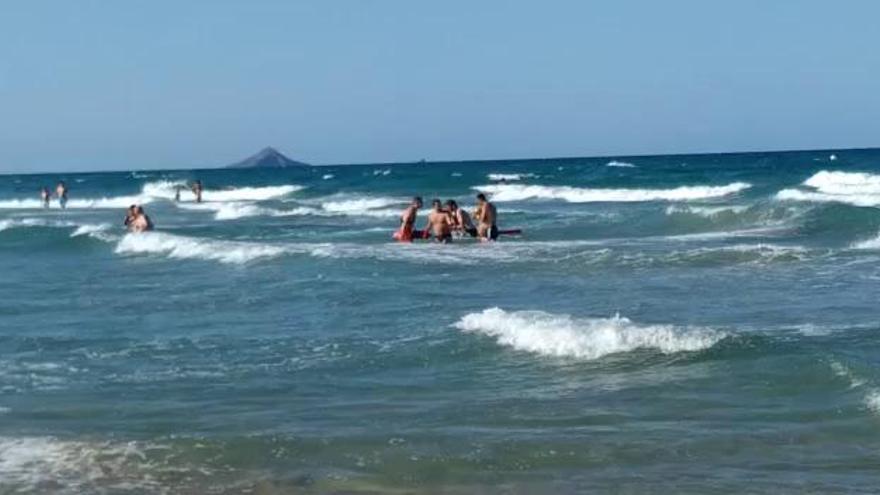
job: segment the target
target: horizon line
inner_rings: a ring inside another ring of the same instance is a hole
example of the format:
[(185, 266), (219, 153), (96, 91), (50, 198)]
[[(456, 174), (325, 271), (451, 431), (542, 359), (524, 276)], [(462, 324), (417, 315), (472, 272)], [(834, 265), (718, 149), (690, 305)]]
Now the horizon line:
[[(773, 149), (734, 151), (712, 151), (690, 152), (655, 153), (619, 154), (604, 154), (588, 156), (570, 156), (538, 157), (471, 159), (447, 160), (433, 160), (421, 159), (413, 161), (367, 162), (312, 164), (308, 163), (302, 166), (278, 167), (277, 169), (290, 169), (316, 167), (390, 166), (394, 165), (401, 166), (460, 163), (516, 162), (587, 159), (615, 159), (698, 156), (773, 153), (866, 151), (880, 149), (880, 146), (858, 146), (854, 147), (828, 148), (782, 149)], [(213, 167), (190, 167), (115, 169), (84, 171), (70, 171), (12, 172), (0, 172), (0, 176), (21, 175), (81, 174), (119, 173), (194, 170), (251, 170), (256, 169), (265, 170), (274, 168), (242, 168), (234, 169), (226, 165)]]

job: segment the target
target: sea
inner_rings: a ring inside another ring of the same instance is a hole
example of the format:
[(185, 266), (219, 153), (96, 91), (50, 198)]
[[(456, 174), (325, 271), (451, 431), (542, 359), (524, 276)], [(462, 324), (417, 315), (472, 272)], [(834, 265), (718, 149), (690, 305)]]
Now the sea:
[[(676, 493), (729, 494), (878, 493), (880, 479), (880, 149), (330, 166), (277, 169), (159, 170), (0, 176), (0, 494), (437, 494)], [(450, 244), (393, 242), (399, 214), (414, 195), (472, 206), (479, 191), (497, 205), (500, 228), (523, 231), (490, 244), (460, 238)], [(122, 224), (126, 207), (140, 203), (157, 226), (152, 233), (127, 233)], [(40, 205), (39, 190), (63, 179), (70, 189), (67, 209)], [(205, 185), (204, 202), (197, 204), (188, 189), (175, 201), (175, 190), (196, 179)]]

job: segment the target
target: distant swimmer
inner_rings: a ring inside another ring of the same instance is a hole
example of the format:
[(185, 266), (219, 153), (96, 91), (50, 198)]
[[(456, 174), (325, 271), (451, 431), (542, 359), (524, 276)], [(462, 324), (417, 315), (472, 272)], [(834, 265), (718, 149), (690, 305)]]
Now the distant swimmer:
[(137, 216), (137, 205), (130, 205), (126, 212), (123, 225), (127, 228), (130, 228)]
[(66, 185), (63, 181), (59, 181), (56, 187), (56, 195), (58, 199), (61, 208), (65, 208), (68, 200), (68, 190)]
[(50, 206), (51, 194), (49, 188), (45, 187), (44, 186), (41, 190), (40, 194), (42, 203), (44, 208), (48, 208)]
[(182, 187), (179, 185), (178, 184), (175, 188), (175, 196), (174, 198), (175, 202), (180, 202), (181, 192)]
[(136, 233), (154, 230), (154, 225), (149, 216), (147, 215), (142, 207), (139, 205), (135, 207), (135, 217), (129, 224), (129, 230)]
[(423, 206), (422, 198), (418, 196), (415, 196), (410, 204), (403, 212), (400, 219), (400, 226), (398, 230), (394, 235), (395, 239), (402, 242), (411, 242), (413, 239), (414, 228), (418, 210)]
[(438, 199), (432, 200), (432, 210), (429, 214), (427, 224), (425, 228), (425, 232), (431, 232), (437, 242), (448, 243), (452, 241), (452, 224), (449, 212), (443, 209), (441, 201)]
[(195, 180), (191, 186), (192, 191), (195, 196), (197, 204), (202, 202), (202, 198), (203, 186), (200, 180)]
[(469, 235), (472, 237), (477, 237), (478, 232), (472, 221), (470, 215), (463, 209), (458, 207), (456, 201), (452, 200), (448, 200), (446, 203), (446, 209), (450, 216), (453, 231)]
[(497, 211), (495, 206), (487, 200), (486, 195), (480, 192), (477, 196), (477, 212), (475, 212), (475, 218), (478, 223), (478, 234), (481, 239), (485, 241), (491, 240), (493, 241), (497, 239), (499, 234), (498, 229), (496, 224), (497, 220)]

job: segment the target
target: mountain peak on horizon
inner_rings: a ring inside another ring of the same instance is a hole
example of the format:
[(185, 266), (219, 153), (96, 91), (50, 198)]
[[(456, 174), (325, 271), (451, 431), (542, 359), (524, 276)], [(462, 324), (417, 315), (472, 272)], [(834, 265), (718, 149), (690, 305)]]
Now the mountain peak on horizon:
[(255, 154), (243, 160), (227, 166), (226, 168), (279, 168), (303, 166), (308, 166), (308, 164), (291, 159), (271, 146), (267, 146)]

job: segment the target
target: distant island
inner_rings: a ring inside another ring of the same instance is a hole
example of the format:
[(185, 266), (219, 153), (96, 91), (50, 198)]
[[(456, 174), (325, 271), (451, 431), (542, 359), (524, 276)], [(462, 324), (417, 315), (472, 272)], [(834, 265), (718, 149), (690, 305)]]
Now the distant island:
[(292, 167), (309, 166), (309, 164), (293, 160), (289, 158), (277, 150), (271, 147), (266, 147), (258, 153), (243, 160), (227, 166), (226, 168), (281, 168)]

